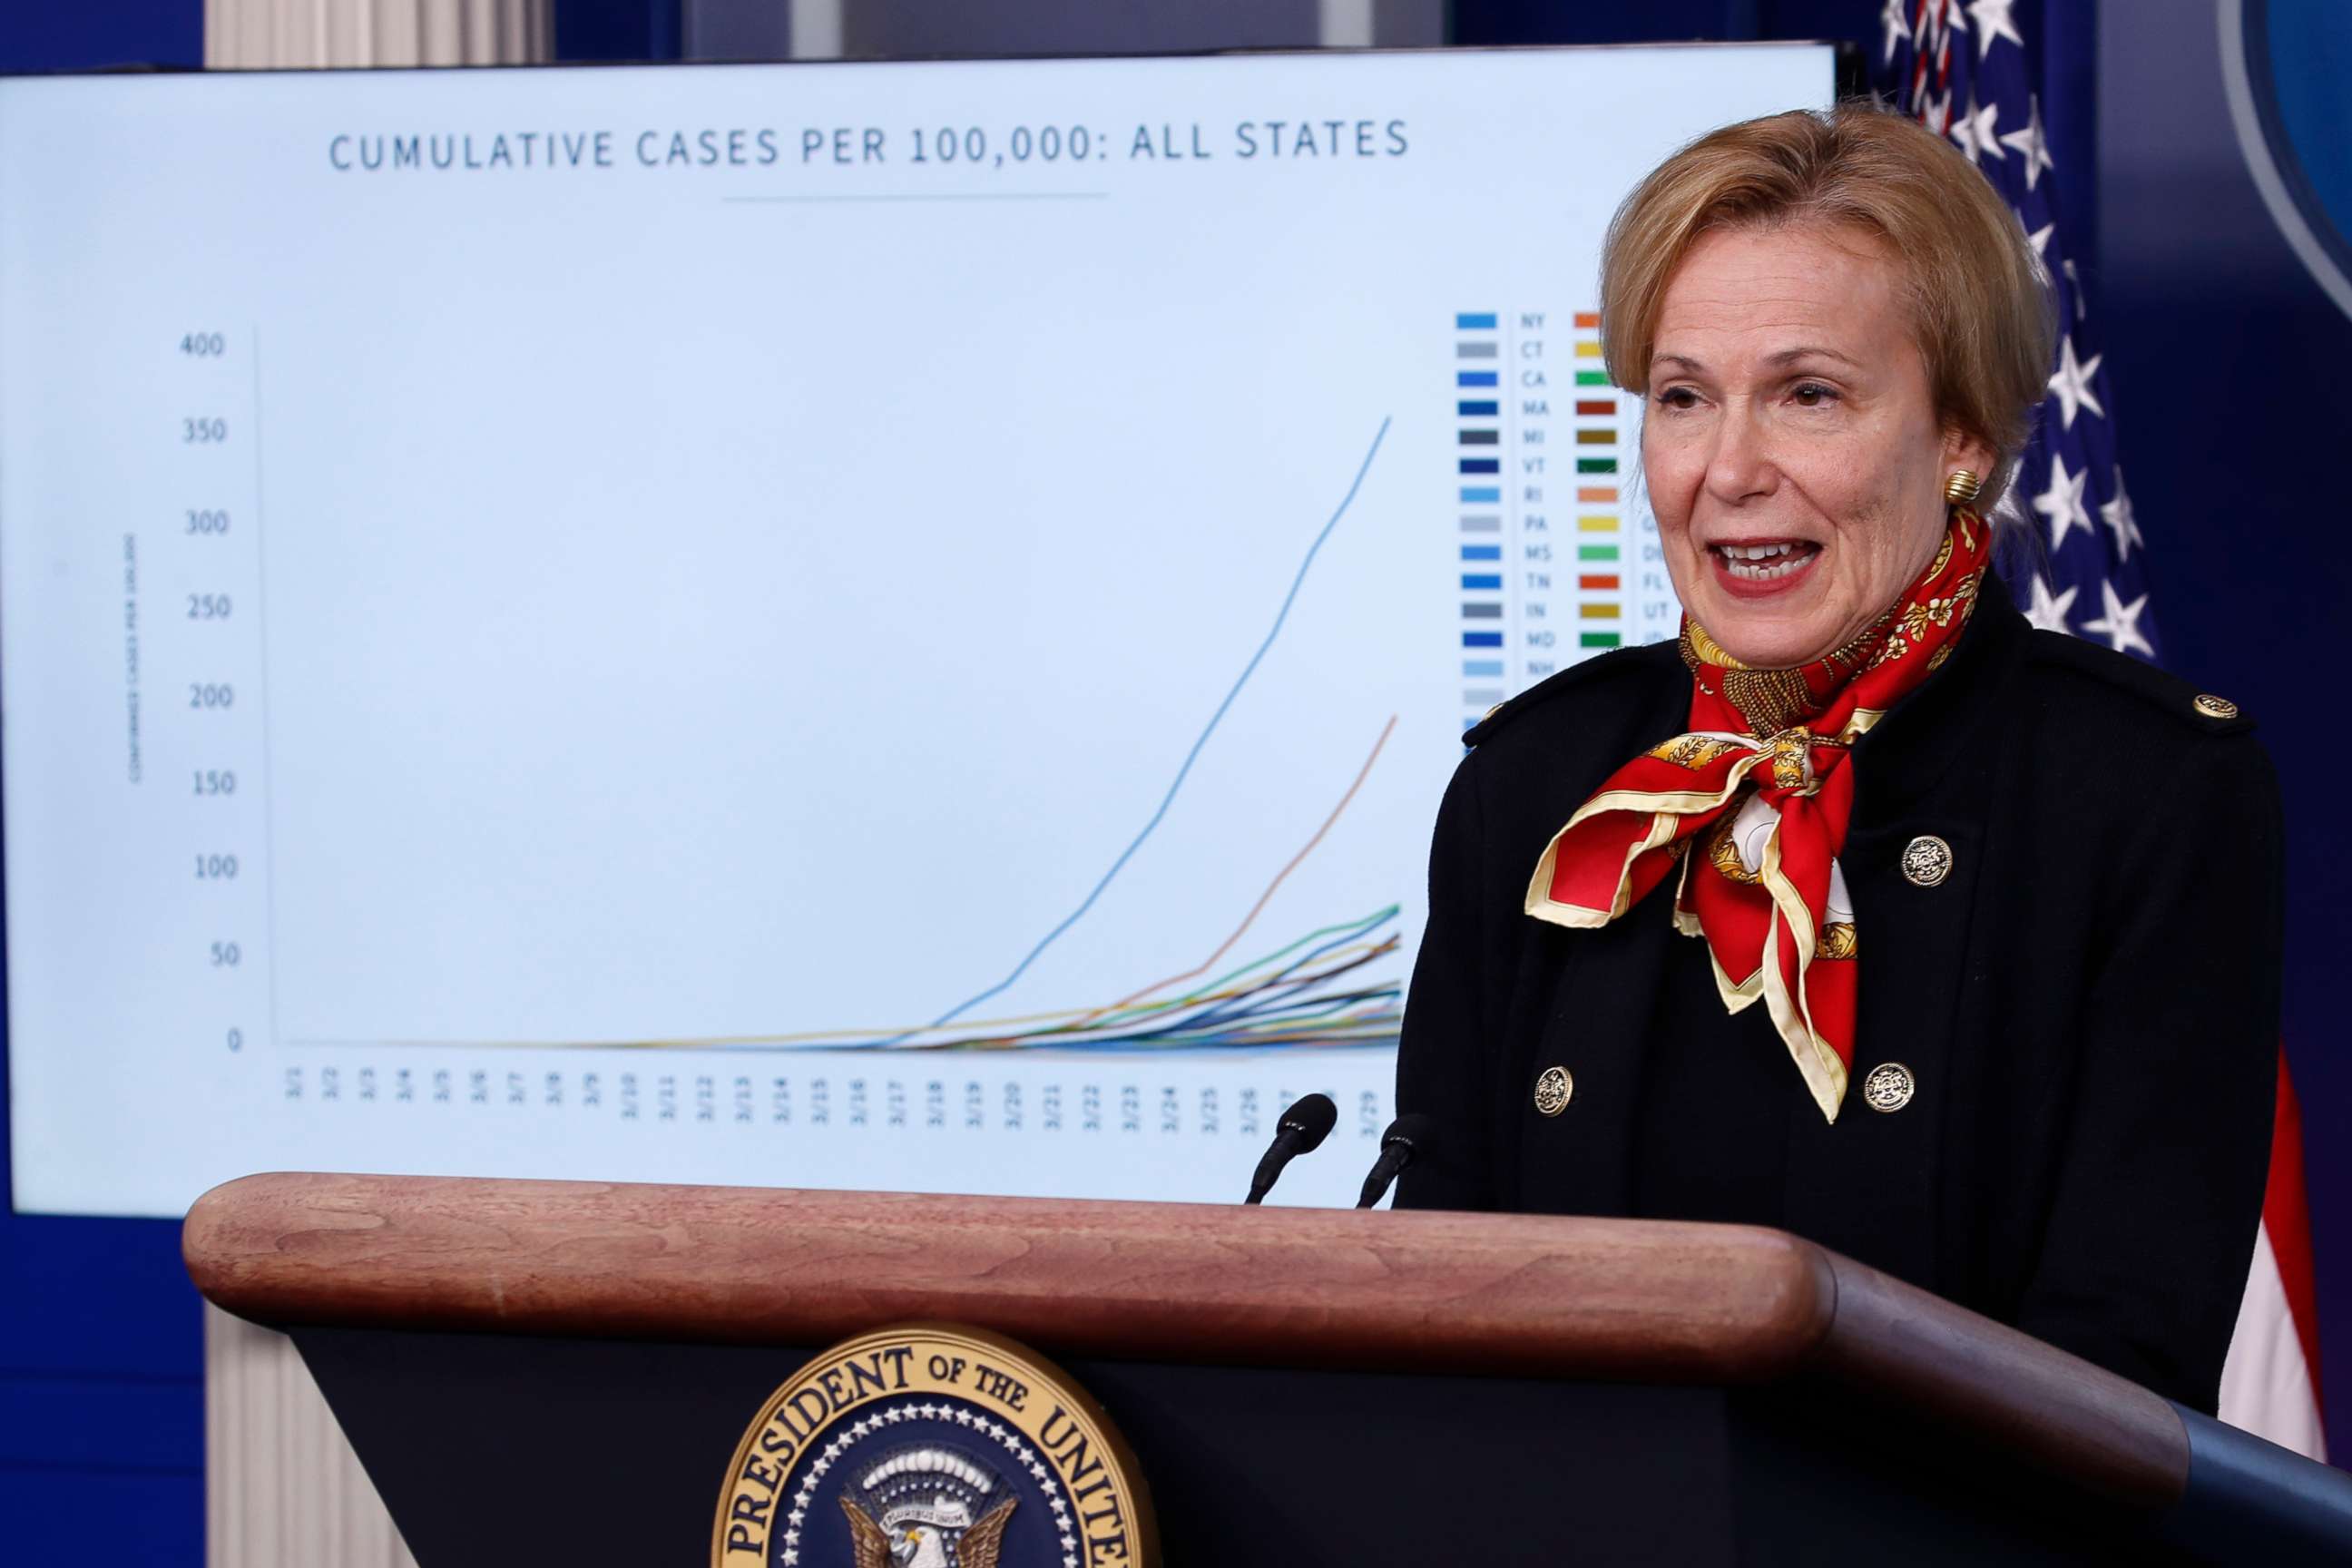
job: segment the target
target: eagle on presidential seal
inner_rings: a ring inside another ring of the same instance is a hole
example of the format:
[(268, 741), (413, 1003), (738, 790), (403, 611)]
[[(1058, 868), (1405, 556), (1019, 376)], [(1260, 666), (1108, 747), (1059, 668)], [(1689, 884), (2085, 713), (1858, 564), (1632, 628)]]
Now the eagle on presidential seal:
[(851, 1531), (854, 1568), (997, 1568), (1004, 1531), (1018, 1499), (1008, 1495), (991, 1504), (991, 1497), (1004, 1490), (998, 1479), (958, 1451), (925, 1446), (890, 1454), (838, 1498)]

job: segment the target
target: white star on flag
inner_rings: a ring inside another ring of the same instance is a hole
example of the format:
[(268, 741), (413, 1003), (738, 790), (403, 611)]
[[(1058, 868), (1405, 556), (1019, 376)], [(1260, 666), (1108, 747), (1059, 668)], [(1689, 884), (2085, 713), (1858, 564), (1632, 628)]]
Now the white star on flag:
[(1998, 161), (2006, 160), (1994, 129), (2000, 109), (1997, 101), (1979, 107), (1971, 94), (1969, 110), (1955, 119), (1949, 134), (1974, 163), (1983, 154)]
[(1951, 94), (1947, 92), (1939, 96), (1931, 95), (1923, 100), (1921, 116), (1922, 121), (1933, 128), (1945, 127), (1950, 120)]
[(2100, 336), (2084, 284), (2098, 280), (2071, 252), (2069, 222), (2058, 210), (2060, 186), (2077, 193), (2094, 184), (2087, 142), (2078, 147), (2069, 131), (2088, 106), (2080, 75), (2053, 68), (2060, 52), (2084, 41), (2078, 5), (2043, 0), (1889, 0), (1880, 14), (1885, 64), (1874, 71), (1874, 84), (1887, 101), (1957, 147), (2012, 214), (2051, 301), (2059, 338), (2051, 344), (2031, 440), (2011, 470), (1996, 524), (2032, 532), (2038, 547), (2003, 563), (2016, 602), (2037, 628), (2071, 633), (2154, 661), (2162, 643), (2146, 571), (2149, 553), (2162, 549), (2160, 531), (2143, 541), (2136, 500), (2124, 491)]
[(2084, 499), (2088, 472), (2069, 475), (2062, 455), (2052, 453), (2052, 475), (2049, 488), (2033, 499), (2032, 507), (2051, 521), (2051, 549), (2053, 554), (2063, 543), (2070, 528), (2079, 527), (2087, 534), (2094, 533), (2093, 523)]
[(2074, 635), (2067, 617), (2078, 592), (2078, 586), (2071, 585), (2053, 597), (2047, 580), (2037, 571), (2033, 575), (2031, 585), (2031, 601), (2024, 610), (2025, 617), (2037, 628), (2070, 636)]
[(2030, 118), (2028, 125), (2022, 130), (2004, 134), (2000, 141), (2021, 153), (2024, 159), (2023, 171), (2028, 191), (2034, 190), (2039, 171), (2053, 168), (2038, 109), (2038, 94), (2029, 97)]
[(2103, 361), (2103, 355), (2093, 355), (2087, 362), (2078, 361), (2070, 333), (2062, 338), (2061, 363), (2048, 381), (2049, 390), (2058, 397), (2062, 405), (2063, 427), (2071, 428), (2079, 407), (2088, 407), (2094, 414), (2105, 418), (2105, 411), (2088, 384)]
[(1968, 8), (1969, 14), (1975, 18), (1979, 29), (1979, 61), (1990, 55), (1993, 43), (1998, 39), (2004, 39), (2023, 48), (2023, 40), (2014, 29), (2010, 14), (2015, 0), (1972, 0)]
[(2110, 582), (2103, 577), (2100, 584), (2105, 611), (2099, 618), (2084, 622), (2082, 631), (2105, 637), (2116, 651), (2126, 653), (2137, 652), (2146, 657), (2153, 658), (2154, 648), (2137, 628), (2137, 620), (2148, 600), (2145, 593), (2126, 605), (2120, 599)]
[(1882, 25), (1885, 30), (1884, 58), (1891, 63), (1898, 47), (1910, 38), (1909, 26), (1905, 14), (1905, 0), (1885, 0), (1881, 19)]
[(2133, 544), (2145, 542), (2137, 524), (2133, 507), (2125, 486), (2121, 467), (2115, 468), (2116, 495), (2112, 501), (2102, 504), (2099, 509), (2102, 520), (2115, 535), (2118, 561), (2127, 560)]

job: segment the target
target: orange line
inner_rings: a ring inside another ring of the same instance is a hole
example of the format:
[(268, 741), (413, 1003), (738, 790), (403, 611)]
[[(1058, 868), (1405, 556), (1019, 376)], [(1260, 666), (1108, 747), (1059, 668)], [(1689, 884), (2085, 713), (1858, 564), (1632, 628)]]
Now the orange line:
[(1082, 1028), (1088, 1020), (1129, 1005), (1161, 989), (1195, 978), (1210, 970), (1234, 946), (1266, 906), (1281, 885), (1321, 842), (1360, 791), (1398, 721), (1396, 716), (1391, 715), (1355, 779), (1316, 832), (1277, 873), (1240, 923), (1223, 942), (1195, 968), (1154, 984), (1099, 1009), (1067, 1028)]

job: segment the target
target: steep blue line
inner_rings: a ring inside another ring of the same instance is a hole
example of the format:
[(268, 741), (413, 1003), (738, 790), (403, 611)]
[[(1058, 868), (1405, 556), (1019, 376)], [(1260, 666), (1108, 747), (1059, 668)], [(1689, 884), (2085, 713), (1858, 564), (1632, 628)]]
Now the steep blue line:
[(1391, 422), (1385, 416), (1342, 500), (1313, 541), (1292, 582), (1271, 628), (1194, 742), (1151, 817), (1074, 911), (1048, 932), (1003, 981), (942, 1014), (929, 1027), (938, 1028), (1011, 987), (1054, 942), (1083, 918), (1164, 818), (1202, 751), (1279, 635), (1318, 552), (1351, 505)]

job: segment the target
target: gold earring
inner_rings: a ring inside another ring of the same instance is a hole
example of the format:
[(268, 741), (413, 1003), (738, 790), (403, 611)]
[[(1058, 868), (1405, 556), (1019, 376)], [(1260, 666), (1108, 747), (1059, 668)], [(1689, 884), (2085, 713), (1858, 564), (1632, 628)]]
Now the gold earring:
[(1959, 469), (1950, 473), (1944, 491), (1948, 502), (1956, 507), (1967, 506), (1979, 494), (1982, 487), (1980, 479), (1972, 470)]

